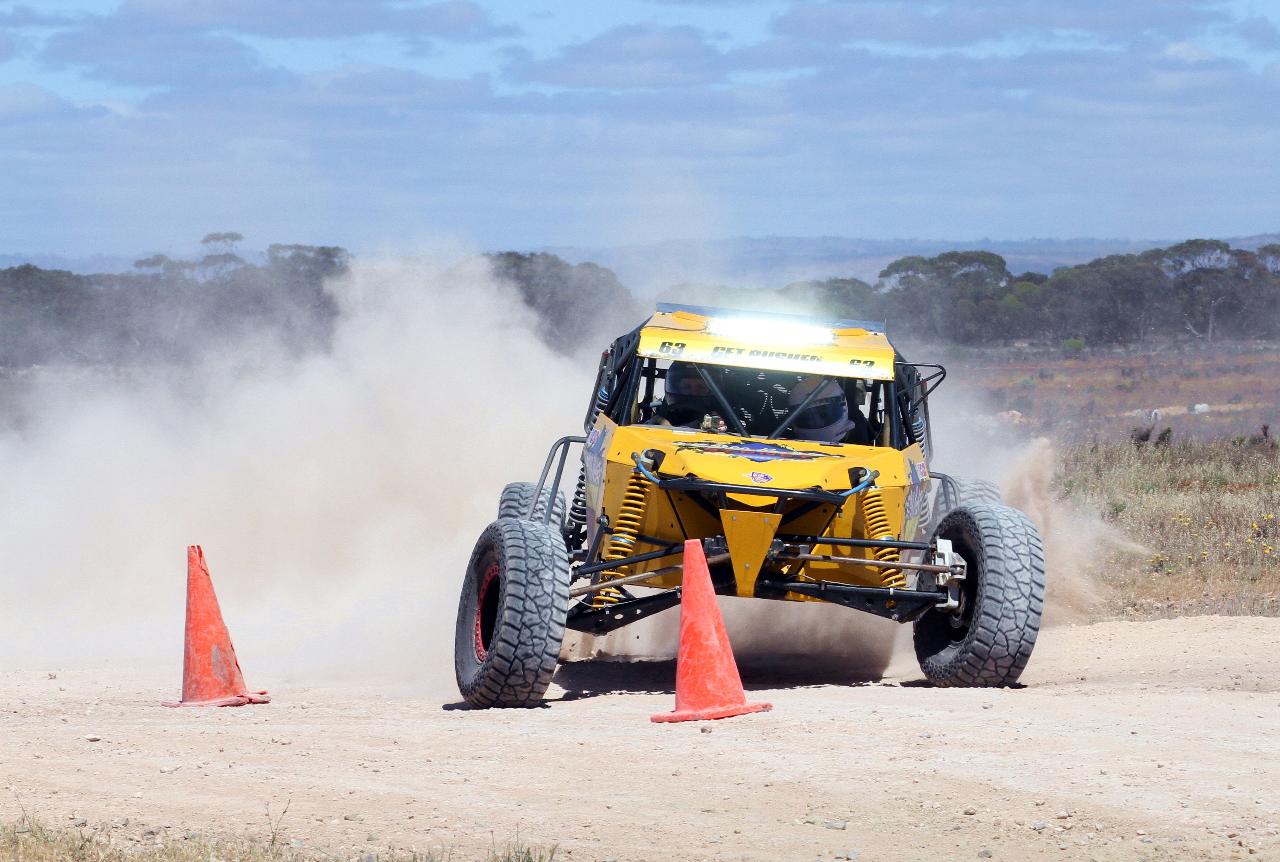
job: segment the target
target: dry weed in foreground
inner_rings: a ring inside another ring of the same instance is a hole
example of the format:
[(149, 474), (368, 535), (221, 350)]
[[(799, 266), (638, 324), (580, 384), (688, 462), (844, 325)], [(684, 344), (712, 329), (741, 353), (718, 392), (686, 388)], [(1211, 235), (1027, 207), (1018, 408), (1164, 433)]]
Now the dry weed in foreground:
[(1104, 520), (1147, 549), (1145, 556), (1114, 554), (1097, 567), (1112, 596), (1108, 616), (1164, 617), (1191, 614), (1280, 615), (1280, 453), (1271, 442), (1238, 440), (1190, 441), (1164, 446), (1138, 446), (1125, 442), (1079, 445), (1065, 449), (1056, 482), (1058, 494), (1099, 511)]
[(100, 832), (88, 829), (59, 830), (23, 817), (15, 823), (0, 823), (0, 862), (212, 862), (331, 862), (342, 859), (367, 860), (371, 862), (468, 862), (474, 858), (478, 862), (554, 862), (557, 851), (532, 849), (518, 846), (491, 850), (484, 856), (472, 857), (449, 851), (410, 852), (402, 851), (384, 853), (369, 851), (338, 853), (299, 849), (267, 841), (233, 840), (223, 841), (194, 836), (160, 845), (111, 845)]

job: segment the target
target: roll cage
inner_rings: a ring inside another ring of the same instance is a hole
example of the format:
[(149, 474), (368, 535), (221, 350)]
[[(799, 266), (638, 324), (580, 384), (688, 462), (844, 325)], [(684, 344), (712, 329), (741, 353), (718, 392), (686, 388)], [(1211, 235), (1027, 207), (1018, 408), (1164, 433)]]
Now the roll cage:
[[(610, 533), (610, 523), (601, 513), (595, 538), (588, 542), (582, 468), (565, 528), (573, 566), (572, 580), (588, 582), (571, 588), (570, 596), (583, 599), (571, 608), (565, 625), (573, 630), (601, 634), (674, 606), (680, 600), (680, 588), (634, 597), (625, 588), (633, 582), (642, 583), (660, 572), (680, 569), (679, 565), (608, 581), (599, 579), (604, 570), (673, 556), (680, 549), (677, 542), (619, 559), (601, 560), (602, 539)], [(865, 386), (867, 394), (865, 418), (875, 431), (868, 445), (903, 449), (919, 443), (927, 460), (932, 452), (927, 398), (947, 376), (942, 365), (906, 362), (895, 350), (893, 379), (868, 381), (822, 375), (846, 387)], [(637, 425), (650, 418), (657, 382), (666, 375), (657, 358), (638, 354), (641, 326), (614, 341), (601, 356), (592, 397), (584, 418), (584, 433), (590, 435), (600, 412), (619, 425)], [(879, 473), (858, 467), (850, 471), (851, 490), (772, 489), (761, 486), (730, 485), (689, 476), (671, 476), (661, 473), (662, 458), (633, 453), (636, 470), (662, 492), (686, 492), (694, 502), (717, 510), (726, 508), (728, 493), (778, 497), (773, 509), (781, 515), (788, 502), (799, 501), (806, 511), (821, 504), (843, 505), (848, 498), (873, 486)], [(761, 580), (756, 595), (775, 599), (787, 591), (805, 593), (816, 599), (842, 604), (898, 621), (908, 621), (954, 600), (954, 579), (944, 591), (859, 586), (827, 581), (808, 582)], [(781, 540), (799, 545), (829, 545), (837, 549), (893, 549), (924, 554), (937, 554), (933, 543), (854, 537), (778, 534)], [(761, 437), (730, 404), (714, 372), (737, 367), (693, 362), (736, 435)], [(545, 487), (559, 488), (571, 447), (586, 444), (586, 436), (561, 437), (551, 448), (534, 491), (537, 500)], [(808, 402), (809, 398), (775, 416), (765, 440), (784, 435)], [(729, 557), (724, 536), (702, 540), (710, 563), (721, 566)], [(894, 566), (956, 576), (954, 568), (904, 560)], [(619, 590), (617, 603), (596, 607), (586, 597), (604, 588)], [(549, 525), (553, 509), (548, 506), (540, 517)], [(865, 555), (855, 562), (871, 566)]]
[[(869, 397), (863, 415), (869, 427), (864, 444), (904, 449), (918, 442), (928, 455), (932, 450), (928, 413), (928, 397), (947, 376), (944, 366), (930, 363), (909, 363), (895, 352), (895, 374), (893, 380), (866, 380), (824, 375), (822, 385), (815, 387), (801, 403), (782, 411), (773, 408), (773, 417), (747, 415), (741, 407), (735, 409), (724, 391), (724, 373), (740, 374), (743, 369), (700, 362), (691, 363), (708, 388), (732, 434), (747, 437), (777, 438), (788, 432), (799, 415), (821, 391), (827, 380), (842, 386), (851, 404), (861, 404), (861, 397), (851, 397), (858, 386), (864, 386)], [(660, 359), (637, 354), (640, 327), (614, 341), (601, 357), (591, 402), (583, 426), (588, 432), (597, 414), (602, 412), (619, 425), (641, 424), (651, 419), (657, 381), (665, 378), (666, 369), (659, 366)]]

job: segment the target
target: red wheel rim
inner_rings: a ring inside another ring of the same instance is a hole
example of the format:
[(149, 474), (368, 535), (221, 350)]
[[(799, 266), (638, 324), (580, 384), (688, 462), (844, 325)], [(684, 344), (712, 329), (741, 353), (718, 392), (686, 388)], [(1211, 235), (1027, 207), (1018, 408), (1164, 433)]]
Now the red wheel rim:
[[(483, 573), (478, 591), (474, 630), (474, 647), (477, 660), (483, 663), (487, 657), (487, 641), (493, 636), (492, 628), (496, 621), (496, 607), (500, 574), (500, 567), (497, 561), (493, 561)], [(486, 633), (486, 612), (491, 602), (495, 605), (487, 621), (491, 630)]]

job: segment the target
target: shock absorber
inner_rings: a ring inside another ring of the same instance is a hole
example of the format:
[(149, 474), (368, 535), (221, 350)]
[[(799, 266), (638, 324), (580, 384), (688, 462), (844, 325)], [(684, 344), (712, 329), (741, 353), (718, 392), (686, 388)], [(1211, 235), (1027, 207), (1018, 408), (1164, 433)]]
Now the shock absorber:
[(585, 465), (579, 468), (577, 481), (569, 509), (566, 527), (566, 533), (571, 536), (578, 536), (585, 526), (587, 518)]
[[(871, 489), (862, 494), (863, 516), (868, 538), (875, 540), (893, 540), (897, 538), (891, 529), (880, 489)], [(879, 570), (882, 586), (894, 588), (906, 588), (906, 578), (900, 569), (886, 568)], [(874, 552), (874, 559), (883, 562), (897, 562), (901, 560), (899, 550), (892, 548), (882, 548)]]
[[(618, 515), (613, 525), (613, 530), (607, 546), (601, 555), (604, 561), (618, 560), (634, 555), (646, 511), (651, 484), (639, 471), (635, 471), (629, 477)], [(594, 594), (592, 601), (594, 608), (616, 603), (622, 599), (622, 594), (617, 589), (604, 589)], [(600, 581), (627, 576), (631, 573), (631, 566), (623, 565), (610, 568), (600, 573)]]

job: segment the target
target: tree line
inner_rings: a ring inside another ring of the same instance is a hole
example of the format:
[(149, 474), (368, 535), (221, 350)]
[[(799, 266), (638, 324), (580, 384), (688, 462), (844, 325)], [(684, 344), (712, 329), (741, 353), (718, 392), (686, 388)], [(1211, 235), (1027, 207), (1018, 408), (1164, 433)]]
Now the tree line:
[[(0, 270), (0, 368), (19, 368), (45, 364), (120, 364), (154, 362), (185, 362), (253, 336), (299, 355), (328, 348), (340, 310), (325, 282), (348, 273), (352, 256), (342, 247), (289, 244), (271, 244), (259, 262), (250, 262), (237, 251), (243, 235), (229, 231), (206, 234), (196, 259), (181, 259), (159, 254), (136, 260), (132, 273), (84, 275), (27, 264)], [(541, 339), (565, 354), (588, 342), (593, 346), (636, 324), (644, 311), (612, 271), (592, 263), (571, 264), (552, 254), (505, 252), (485, 255), (496, 278), (511, 285), (534, 316)]]
[(754, 297), (735, 291), (721, 297), (780, 307), (805, 306), (833, 316), (887, 321), (891, 330), (937, 341), (971, 345), (1026, 341), (1067, 346), (1143, 344), (1155, 340), (1275, 339), (1280, 336), (1280, 244), (1266, 245), (1255, 251), (1233, 248), (1221, 241), (1197, 239), (1136, 254), (1112, 255), (1079, 265), (1059, 268), (1051, 275), (1033, 272), (1012, 275), (1000, 255), (978, 251), (948, 252), (932, 257), (905, 256), (884, 268), (874, 284), (854, 278), (836, 278), (798, 283)]
[(134, 273), (82, 275), (60, 270), (47, 270), (28, 264), (0, 270), (0, 368), (58, 363), (95, 364), (186, 361), (244, 337), (266, 334), (276, 345), (298, 354), (327, 347), (339, 311), (332, 295), (324, 290), (325, 280), (346, 270), (350, 256), (339, 247), (277, 244), (269, 246), (261, 263), (248, 263), (235, 250), (241, 234), (223, 231), (203, 238), (204, 253), (198, 260), (183, 260), (157, 255), (136, 261)]
[[(1023, 340), (1058, 346), (1141, 344), (1156, 340), (1280, 339), (1280, 243), (1249, 252), (1215, 240), (1192, 240), (1139, 254), (1110, 256), (1045, 274), (1030, 272), (1012, 275), (1000, 255), (978, 251), (947, 252), (933, 257), (908, 256), (887, 265), (873, 284), (850, 276), (800, 282), (775, 290), (683, 285), (669, 292), (667, 299), (744, 308), (799, 311), (836, 317), (887, 321), (892, 332), (959, 344), (996, 344)], [(327, 348), (340, 311), (325, 282), (348, 271), (352, 257), (341, 247), (273, 244), (256, 264), (239, 255), (240, 233), (222, 232), (206, 235), (199, 259), (183, 260), (157, 255), (138, 260), (132, 273), (84, 275), (26, 265), (0, 270), (0, 367), (24, 367), (37, 364), (183, 361), (247, 335), (265, 337), (298, 354)], [(544, 341), (564, 352), (601, 343), (639, 322), (647, 311), (609, 269), (590, 263), (571, 264), (551, 254), (504, 252), (487, 255), (496, 276), (512, 285), (535, 316)]]

